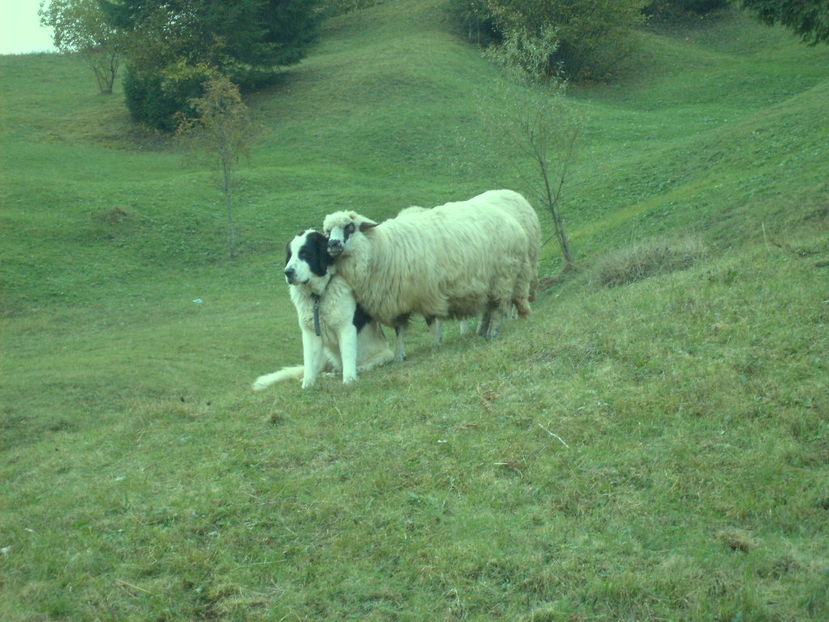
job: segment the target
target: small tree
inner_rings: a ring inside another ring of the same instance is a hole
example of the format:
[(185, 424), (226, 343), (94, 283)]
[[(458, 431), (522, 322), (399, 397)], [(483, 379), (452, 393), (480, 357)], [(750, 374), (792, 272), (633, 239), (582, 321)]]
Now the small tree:
[(513, 109), (512, 129), (513, 135), (532, 160), (537, 169), (539, 181), (534, 186), (543, 203), (549, 211), (554, 224), (554, 230), (565, 264), (565, 269), (573, 269), (574, 262), (561, 210), (563, 191), (582, 126), (581, 122), (568, 107), (564, 94), (564, 83), (557, 83), (554, 87), (534, 90), (528, 95), (525, 107)]
[(227, 222), (227, 237), (230, 256), (234, 258), (238, 255), (234, 207), (235, 169), (242, 155), (249, 156), (249, 147), (260, 128), (252, 119), (249, 110), (242, 100), (238, 87), (224, 75), (217, 74), (204, 83), (204, 96), (190, 100), (197, 116), (193, 117), (181, 117), (177, 134), (219, 169), (222, 175), (222, 184)]
[(77, 53), (94, 72), (99, 90), (103, 94), (110, 94), (120, 65), (123, 47), (123, 39), (112, 27), (107, 24), (96, 0), (44, 0), (40, 2), (39, 14), (41, 25), (52, 29), (52, 37), (55, 45), (62, 53)]
[(508, 75), (510, 81), (492, 87), (488, 92), (498, 94), (493, 101), (495, 113), (482, 112), (490, 135), (508, 143), (502, 146), (504, 151), (516, 150), (530, 160), (534, 173), (525, 177), (524, 181), (537, 203), (544, 206), (551, 216), (554, 228), (554, 237), (557, 241), (567, 270), (573, 269), (575, 265), (561, 209), (565, 186), (583, 124), (582, 118), (573, 111), (566, 98), (566, 82), (554, 77), (541, 81), (532, 79), (532, 73), (525, 68), (535, 55), (530, 49), (530, 59), (515, 63)]

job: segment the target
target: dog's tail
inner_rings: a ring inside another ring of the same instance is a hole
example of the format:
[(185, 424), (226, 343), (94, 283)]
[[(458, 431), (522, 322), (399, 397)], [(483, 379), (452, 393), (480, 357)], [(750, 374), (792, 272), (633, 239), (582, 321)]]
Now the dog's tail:
[(304, 369), (302, 365), (285, 367), (276, 372), (260, 376), (256, 379), (252, 385), (253, 390), (258, 391), (262, 390), (276, 383), (293, 379), (298, 380), (302, 380), (304, 373)]

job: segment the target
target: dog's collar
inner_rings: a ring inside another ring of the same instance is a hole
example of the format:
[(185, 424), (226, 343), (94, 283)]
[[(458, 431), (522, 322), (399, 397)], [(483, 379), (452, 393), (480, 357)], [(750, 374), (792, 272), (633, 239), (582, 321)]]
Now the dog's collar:
[(320, 315), (320, 311), (321, 295), (311, 293), (311, 297), (313, 301), (313, 316), (314, 328), (316, 336), (321, 336)]
[(321, 293), (318, 294), (311, 290), (310, 295), (313, 302), (313, 316), (314, 328), (316, 336), (321, 336), (320, 309), (321, 301), (331, 282), (331, 274), (325, 283)]

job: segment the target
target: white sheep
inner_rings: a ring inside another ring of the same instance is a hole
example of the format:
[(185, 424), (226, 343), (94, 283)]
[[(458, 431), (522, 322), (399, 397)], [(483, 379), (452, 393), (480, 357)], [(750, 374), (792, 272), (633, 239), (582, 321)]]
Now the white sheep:
[(478, 333), (491, 338), (497, 334), (501, 320), (514, 306), (521, 318), (531, 314), (530, 301), (535, 292), (540, 231), (534, 210), (521, 195), (509, 190), (489, 191), (466, 201), (450, 203), (430, 209), (407, 209), (399, 216), (379, 224), (352, 211), (337, 212), (326, 217), (323, 230), (329, 237), (329, 252), (337, 258), (337, 271), (351, 285), (356, 299), (373, 318), (398, 330), (397, 360), (404, 358), (403, 333), (411, 313), (418, 313), (427, 318), (458, 319), (483, 314)]

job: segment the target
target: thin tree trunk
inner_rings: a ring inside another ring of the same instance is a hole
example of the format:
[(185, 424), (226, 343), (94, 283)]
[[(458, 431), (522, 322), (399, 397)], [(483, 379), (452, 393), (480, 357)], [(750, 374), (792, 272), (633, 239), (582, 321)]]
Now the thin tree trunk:
[(554, 191), (550, 176), (549, 165), (543, 147), (539, 147), (535, 153), (536, 160), (539, 166), (544, 184), (545, 199), (554, 221), (555, 234), (559, 242), (560, 249), (568, 269), (573, 267), (574, 263), (562, 217), (558, 206), (566, 176), (568, 163), (572, 153), (572, 147), (576, 141), (574, 136), (565, 155), (557, 186)]
[(232, 181), (232, 167), (229, 161), (224, 157), (222, 162), (224, 183), (224, 190), (228, 230), (228, 241), (230, 257), (235, 259), (237, 255), (237, 243), (235, 225), (233, 210)]

